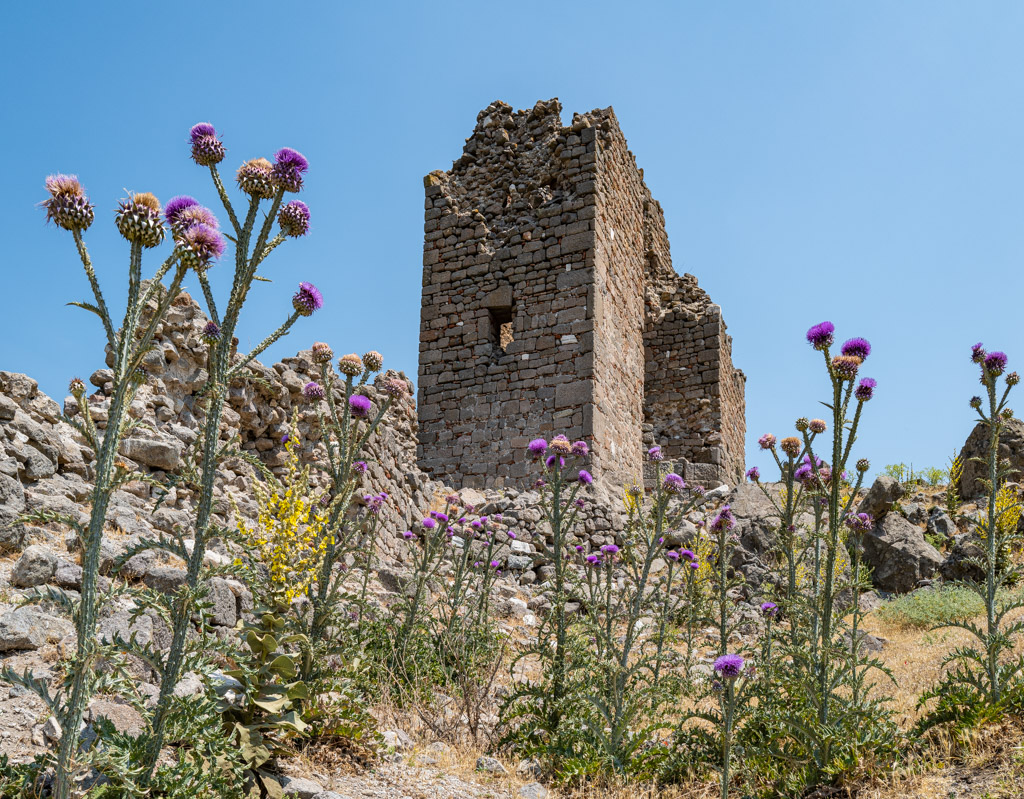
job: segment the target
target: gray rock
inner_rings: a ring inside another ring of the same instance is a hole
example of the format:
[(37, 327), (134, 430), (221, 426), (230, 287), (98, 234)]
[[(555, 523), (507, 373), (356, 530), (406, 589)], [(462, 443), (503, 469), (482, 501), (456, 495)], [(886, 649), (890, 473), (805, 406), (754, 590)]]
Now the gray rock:
[(905, 504), (902, 508), (902, 514), (907, 520), (916, 525), (927, 523), (929, 517), (924, 505), (914, 502)]
[(143, 582), (149, 587), (164, 593), (175, 593), (185, 582), (187, 574), (186, 570), (169, 566), (152, 566), (143, 577)]
[(974, 535), (962, 534), (955, 537), (955, 543), (940, 568), (940, 572), (943, 578), (950, 581), (983, 581), (987, 574), (981, 564), (985, 563), (985, 553), (982, 540)]
[(508, 773), (504, 766), (495, 758), (487, 756), (483, 756), (478, 758), (476, 762), (476, 770), (495, 775), (505, 775)]
[(300, 777), (281, 777), (280, 780), (283, 790), (285, 796), (295, 796), (301, 799), (310, 799), (324, 792), (323, 786), (312, 780)]
[(933, 508), (927, 520), (927, 529), (929, 533), (947, 538), (954, 536), (958, 531), (955, 521), (945, 511), (940, 508)]
[(144, 465), (167, 471), (173, 471), (180, 467), (184, 446), (181, 441), (170, 437), (158, 439), (140, 438), (135, 437), (122, 440), (119, 451), (122, 455)]
[(516, 773), (521, 777), (532, 777), (539, 779), (542, 775), (542, 769), (540, 763), (535, 759), (531, 758), (521, 760), (517, 766)]
[(0, 652), (19, 650), (35, 650), (48, 643), (55, 643), (73, 632), (73, 625), (66, 620), (51, 616), (32, 606), (24, 606), (11, 611), (0, 617)]
[(13, 586), (25, 588), (29, 588), (45, 584), (54, 576), (57, 566), (57, 555), (41, 545), (33, 545), (26, 548), (12, 570), (10, 581)]
[(872, 567), (872, 578), (876, 587), (882, 590), (903, 593), (913, 590), (920, 580), (933, 576), (944, 562), (941, 554), (925, 540), (922, 531), (897, 514), (887, 514), (863, 538), (865, 562)]
[[(983, 496), (985, 489), (982, 480), (987, 478), (988, 436), (988, 429), (980, 421), (969, 436), (960, 454), (964, 465), (959, 484), (959, 494), (964, 499), (974, 500)], [(1008, 461), (1010, 466), (1017, 473), (1010, 478), (1020, 480), (1024, 474), (1024, 420), (1013, 417), (1001, 426), (999, 442), (999, 461)], [(975, 462), (972, 458), (981, 458), (983, 462)]]
[(56, 463), (41, 452), (33, 448), (27, 448), (27, 456), (25, 464), (25, 477), (30, 481), (35, 481), (44, 479), (53, 476), (56, 471)]
[(214, 625), (226, 627), (234, 627), (238, 619), (238, 601), (227, 580), (215, 576), (210, 581), (207, 599), (212, 603), (211, 614), (211, 620)]
[(348, 797), (334, 791), (324, 791), (317, 794), (312, 799), (348, 799)]
[(386, 746), (391, 749), (397, 752), (408, 752), (412, 751), (414, 745), (412, 740), (408, 734), (402, 730), (390, 729), (384, 732), (382, 737)]
[(545, 799), (548, 795), (548, 791), (540, 782), (532, 782), (520, 787), (519, 792), (519, 796), (523, 799)]
[(858, 508), (858, 512), (871, 514), (876, 521), (881, 519), (904, 494), (904, 488), (898, 481), (887, 475), (879, 475), (871, 486)]

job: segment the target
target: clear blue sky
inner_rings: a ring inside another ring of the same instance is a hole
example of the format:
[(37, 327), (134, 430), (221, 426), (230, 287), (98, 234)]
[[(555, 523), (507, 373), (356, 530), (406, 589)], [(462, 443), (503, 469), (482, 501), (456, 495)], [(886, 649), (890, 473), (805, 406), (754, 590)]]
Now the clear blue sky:
[[(0, 320), (0, 368), (28, 372), (51, 394), (62, 398), (68, 378), (101, 366), (103, 341), (93, 317), (62, 303), (84, 298), (88, 290), (69, 235), (43, 223), (43, 178), (56, 170), (79, 174), (99, 212), (87, 239), (111, 302), (122, 292), (128, 252), (111, 219), (122, 190), (193, 194), (217, 208), (208, 174), (188, 159), (187, 130), (195, 121), (213, 121), (229, 148), (226, 166), (291, 145), (312, 162), (304, 197), (313, 211), (311, 236), (276, 251), (242, 323), (243, 346), (257, 341), (286, 314), (296, 282), (310, 279), (323, 289), (327, 306), (270, 351), (273, 361), (322, 339), (340, 353), (377, 348), (390, 365), (416, 377), (424, 175), (457, 159), (479, 111), (496, 98), (521, 108), (558, 95), (567, 115), (612, 104), (653, 193), (664, 204), (676, 270), (693, 272), (722, 307), (735, 340), (734, 361), (747, 372), (748, 459), (764, 466), (754, 442), (761, 431), (785, 434), (796, 416), (820, 413), (815, 401), (826, 394), (820, 361), (802, 339), (808, 325), (829, 318), (842, 336), (865, 335), (876, 349), (864, 369), (880, 381), (856, 451), (878, 465), (899, 460), (938, 465), (961, 443), (972, 425), (967, 399), (978, 390), (968, 348), (977, 340), (1009, 352), (1011, 364), (1024, 369), (1024, 331), (1019, 320), (1024, 254), (1024, 4), (1007, 2), (569, 2), (457, 3), (208, 2), (197, 5), (48, 2), (6, 7), (0, 52), (5, 163), (0, 209), (6, 295)], [(223, 292), (228, 267), (214, 269)]]

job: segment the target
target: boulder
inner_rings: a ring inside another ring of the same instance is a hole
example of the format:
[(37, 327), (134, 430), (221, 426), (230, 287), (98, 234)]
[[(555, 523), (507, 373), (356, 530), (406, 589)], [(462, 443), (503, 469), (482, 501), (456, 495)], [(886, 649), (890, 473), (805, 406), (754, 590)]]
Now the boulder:
[(476, 764), (476, 770), (497, 776), (504, 775), (508, 773), (502, 763), (495, 758), (487, 756), (482, 756), (477, 759)]
[(863, 538), (864, 560), (872, 569), (872, 578), (875, 586), (881, 590), (902, 593), (913, 590), (920, 580), (932, 577), (944, 562), (939, 552), (926, 541), (921, 530), (897, 514), (886, 514)]
[(300, 777), (289, 777), (285, 776), (280, 778), (280, 782), (283, 790), (284, 796), (298, 797), (298, 799), (310, 799), (324, 792), (323, 786), (309, 779)]
[(29, 588), (48, 583), (54, 575), (57, 567), (57, 555), (42, 545), (33, 545), (26, 548), (13, 568), (10, 579), (11, 585), (23, 588)]
[(858, 508), (858, 513), (868, 513), (877, 521), (892, 508), (895, 503), (904, 495), (904, 487), (895, 479), (887, 475), (879, 475), (871, 486)]
[(181, 441), (174, 438), (168, 437), (158, 439), (133, 437), (122, 440), (118, 451), (126, 457), (144, 465), (166, 471), (174, 471), (181, 465), (184, 446)]
[(73, 632), (73, 625), (67, 620), (51, 616), (32, 606), (23, 606), (0, 616), (0, 652), (16, 650), (31, 650), (38, 649), (47, 643), (55, 643)]
[[(958, 487), (961, 498), (971, 500), (976, 499), (984, 495), (986, 491), (981, 481), (987, 477), (988, 437), (987, 429), (980, 421), (969, 436), (960, 454), (963, 464), (963, 468)], [(999, 458), (1009, 462), (1009, 467), (1016, 472), (1009, 477), (1018, 481), (1024, 478), (1024, 419), (1012, 418), (1004, 423), (1000, 432), (999, 449)], [(972, 458), (981, 458), (983, 462), (975, 462)]]
[(955, 521), (949, 515), (945, 510), (935, 507), (930, 512), (927, 522), (927, 531), (932, 534), (947, 538), (953, 537), (958, 531)]
[(950, 581), (983, 581), (986, 576), (984, 568), (980, 565), (985, 562), (985, 553), (983, 549), (983, 542), (978, 536), (966, 535), (956, 537), (956, 542), (940, 568), (940, 572), (943, 578)]

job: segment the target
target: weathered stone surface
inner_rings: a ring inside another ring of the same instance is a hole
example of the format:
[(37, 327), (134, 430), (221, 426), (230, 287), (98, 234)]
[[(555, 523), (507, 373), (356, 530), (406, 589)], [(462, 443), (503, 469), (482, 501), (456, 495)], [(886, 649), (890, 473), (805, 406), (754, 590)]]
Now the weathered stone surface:
[(903, 593), (913, 590), (921, 579), (932, 577), (943, 563), (942, 555), (925, 540), (922, 531), (897, 514), (889, 513), (870, 531), (864, 535), (864, 560), (873, 569), (872, 576), (875, 586), (882, 590)]
[(69, 621), (49, 615), (35, 607), (25, 606), (8, 612), (0, 617), (0, 651), (23, 650), (37, 649), (49, 642), (56, 642), (73, 631), (73, 626)]
[(887, 475), (880, 475), (874, 481), (858, 508), (858, 512), (871, 514), (876, 521), (881, 519), (904, 494), (904, 488), (898, 481)]
[[(986, 493), (982, 480), (987, 478), (988, 438), (987, 428), (979, 422), (969, 436), (960, 454), (963, 464), (963, 470), (958, 487), (960, 496), (965, 499), (976, 499)], [(999, 461), (1008, 461), (1011, 469), (1016, 473), (1009, 478), (1018, 481), (1024, 480), (1024, 419), (1012, 418), (1004, 423), (1000, 431), (999, 448)], [(981, 458), (982, 462), (975, 462), (973, 458)]]
[(985, 563), (985, 553), (982, 548), (983, 542), (979, 537), (971, 535), (959, 536), (940, 568), (940, 573), (944, 579), (953, 581), (966, 580), (980, 581), (985, 579), (985, 570), (980, 564)]
[(122, 441), (119, 450), (122, 455), (147, 466), (167, 471), (173, 471), (181, 465), (181, 457), (185, 446), (178, 440), (168, 437), (159, 439), (141, 438), (132, 437)]
[(506, 775), (508, 772), (502, 763), (494, 757), (485, 756), (477, 758), (476, 765), (476, 770), (488, 773), (494, 775)]
[(28, 588), (41, 585), (49, 581), (54, 575), (57, 565), (57, 556), (46, 547), (39, 545), (33, 545), (26, 548), (12, 570), (10, 581), (13, 586)]
[(313, 799), (315, 796), (324, 792), (323, 786), (312, 780), (300, 777), (282, 777), (280, 780), (283, 790), (285, 796), (294, 796), (300, 799)]

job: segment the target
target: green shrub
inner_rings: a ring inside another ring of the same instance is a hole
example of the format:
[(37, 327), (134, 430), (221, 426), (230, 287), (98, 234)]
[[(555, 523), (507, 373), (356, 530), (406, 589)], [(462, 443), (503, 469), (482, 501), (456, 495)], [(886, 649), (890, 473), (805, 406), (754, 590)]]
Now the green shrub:
[(945, 586), (940, 588), (920, 590), (902, 596), (896, 597), (882, 605), (877, 611), (880, 618), (887, 623), (903, 628), (926, 629), (949, 622), (968, 619), (984, 612), (984, 603), (974, 591), (963, 587)]

